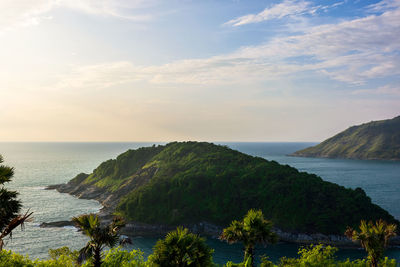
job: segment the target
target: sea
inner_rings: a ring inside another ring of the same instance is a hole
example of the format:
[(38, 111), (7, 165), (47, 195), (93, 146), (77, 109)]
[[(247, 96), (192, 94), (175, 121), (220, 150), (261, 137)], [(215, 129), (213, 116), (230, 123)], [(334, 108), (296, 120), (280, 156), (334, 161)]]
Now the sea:
[[(18, 229), (14, 231), (12, 239), (6, 238), (6, 248), (30, 257), (43, 259), (48, 258), (48, 250), (65, 246), (76, 249), (82, 248), (88, 239), (73, 227), (53, 228), (39, 228), (41, 222), (50, 222), (70, 219), (81, 214), (98, 212), (101, 206), (96, 200), (84, 200), (52, 190), (45, 190), (46, 186), (61, 183), (65, 183), (80, 173), (91, 173), (101, 162), (115, 157), (126, 150), (163, 143), (140, 143), (136, 142), (124, 143), (27, 143), (20, 142), (16, 143), (0, 143), (0, 153), (4, 159), (4, 164), (15, 168), (15, 174), (12, 182), (5, 186), (19, 192), (19, 197), (23, 204), (23, 212), (32, 210), (34, 220), (27, 223), (22, 231)], [(262, 157), (268, 160), (274, 160), (282, 164), (287, 164), (300, 170), (319, 175), (323, 179), (347, 187), (354, 188), (361, 187), (371, 197), (372, 201), (388, 211), (400, 221), (400, 162), (393, 161), (336, 159), (291, 157), (288, 154), (315, 144), (302, 142), (298, 143), (283, 142), (279, 143), (259, 142), (215, 142), (247, 154)], [(207, 243), (215, 250), (213, 258), (216, 263), (222, 264), (228, 261), (241, 262), (243, 255), (242, 246), (238, 244), (231, 245), (212, 238), (207, 238)], [(282, 257), (297, 257), (298, 245), (292, 244), (277, 244), (256, 248), (256, 256), (266, 255), (271, 260), (276, 262)], [(140, 249), (146, 258), (150, 253), (157, 240), (163, 237), (156, 236), (152, 237), (134, 237), (133, 244), (125, 249)], [(361, 249), (340, 249), (337, 253), (337, 259), (351, 259), (364, 258), (367, 254)], [(400, 248), (391, 248), (386, 251), (386, 256), (394, 258), (400, 263)]]

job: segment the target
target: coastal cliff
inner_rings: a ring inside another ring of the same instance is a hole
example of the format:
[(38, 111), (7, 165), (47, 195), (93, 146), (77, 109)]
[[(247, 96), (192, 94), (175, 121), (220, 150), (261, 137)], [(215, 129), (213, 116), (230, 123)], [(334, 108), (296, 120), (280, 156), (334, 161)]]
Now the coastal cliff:
[(353, 126), (342, 132), (330, 138), (315, 146), (304, 149), (293, 153), (291, 156), (308, 157), (337, 158), (363, 159), (372, 160), (376, 159), (389, 160), (400, 160), (400, 116), (388, 120), (374, 121), (357, 126)]
[(115, 159), (104, 162), (90, 174), (80, 174), (66, 184), (56, 185), (48, 188), (74, 195), (81, 198), (98, 200), (104, 207), (100, 214), (106, 218), (113, 214), (122, 215), (128, 222), (125, 232), (130, 235), (163, 234), (180, 225), (185, 225), (193, 231), (213, 236), (218, 236), (222, 228), (235, 219), (241, 218), (246, 211), (251, 208), (261, 209), (268, 218), (274, 222), (278, 233), (284, 241), (303, 243), (314, 243), (319, 241), (337, 245), (352, 245), (342, 235), (347, 226), (357, 227), (361, 219), (374, 220), (381, 218), (389, 222), (399, 223), (389, 213), (373, 203), (361, 188), (348, 189), (333, 183), (326, 182), (316, 175), (300, 172), (294, 168), (257, 157), (253, 157), (225, 147), (207, 143), (189, 142), (179, 143), (175, 142), (162, 146), (156, 146), (127, 151)]

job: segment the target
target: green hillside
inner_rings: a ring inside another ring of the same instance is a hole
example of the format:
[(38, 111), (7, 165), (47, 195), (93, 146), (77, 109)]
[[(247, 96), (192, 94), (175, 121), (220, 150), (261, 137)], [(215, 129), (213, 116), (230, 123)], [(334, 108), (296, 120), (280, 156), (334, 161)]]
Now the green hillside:
[(317, 232), (329, 234), (343, 234), (345, 227), (358, 225), (361, 219), (376, 219), (381, 218), (391, 222), (396, 221), (389, 213), (371, 202), (362, 189), (351, 190), (323, 180), (318, 176), (299, 171), (287, 165), (281, 165), (274, 161), (268, 161), (262, 158), (250, 156), (228, 148), (209, 143), (187, 142), (179, 143), (175, 142), (162, 146), (156, 146), (127, 151), (115, 159), (104, 162), (89, 175), (79, 175), (68, 184), (74, 187), (75, 193), (90, 185), (102, 190), (102, 197), (106, 193), (110, 194), (117, 212), (129, 220), (141, 222), (174, 225), (188, 223), (207, 222), (226, 227), (233, 219), (241, 219), (250, 208), (262, 209), (267, 218), (272, 219), (276, 226), (284, 230), (312, 233)]
[(298, 151), (292, 154), (293, 156), (314, 157), (341, 158), (368, 159), (400, 160), (400, 116), (388, 120), (375, 121), (357, 126), (353, 126), (315, 146)]

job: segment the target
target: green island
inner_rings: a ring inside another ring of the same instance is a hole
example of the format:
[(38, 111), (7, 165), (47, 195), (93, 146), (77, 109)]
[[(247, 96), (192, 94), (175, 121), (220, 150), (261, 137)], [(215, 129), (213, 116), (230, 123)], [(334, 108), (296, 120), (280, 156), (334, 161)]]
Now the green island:
[(258, 157), (254, 157), (231, 149), (227, 147), (204, 142), (174, 142), (169, 144), (129, 150), (114, 159), (103, 162), (90, 174), (79, 174), (67, 184), (58, 185), (50, 188), (75, 195), (82, 198), (91, 198), (99, 200), (111, 214), (120, 215), (128, 221), (174, 227), (181, 225), (191, 225), (203, 222), (222, 228), (233, 220), (243, 217), (249, 209), (261, 209), (268, 220), (273, 221), (275, 226), (281, 231), (293, 233), (336, 235), (343, 235), (347, 226), (356, 227), (361, 220), (374, 220), (382, 219), (390, 223), (400, 224), (397, 220), (385, 210), (373, 203), (361, 188), (351, 189), (324, 181), (316, 175), (298, 171), (297, 169)]
[[(88, 238), (87, 244), (78, 251), (65, 247), (50, 249), (48, 259), (35, 259), (4, 249), (16, 228), (31, 220), (32, 211), (21, 212), (22, 206), (17, 191), (10, 191), (3, 185), (13, 180), (14, 168), (2, 164), (0, 155), (0, 267), (18, 266), (23, 267), (114, 267), (118, 266), (153, 267), (219, 267), (290, 267), (320, 267), (324, 266), (339, 267), (397, 267), (396, 260), (385, 257), (385, 251), (391, 238), (396, 238), (399, 223), (387, 212), (372, 203), (361, 189), (352, 190), (327, 182), (312, 174), (302, 173), (291, 167), (257, 157), (253, 157), (225, 147), (207, 143), (189, 142), (179, 143), (175, 142), (162, 146), (156, 146), (127, 151), (115, 159), (104, 162), (89, 175), (81, 173), (67, 184), (52, 186), (60, 191), (64, 190), (81, 196), (99, 199), (108, 204), (109, 217), (97, 214), (85, 214), (72, 218), (72, 224)], [(275, 221), (281, 229), (328, 233), (335, 231), (364, 248), (368, 255), (366, 259), (338, 261), (335, 256), (338, 248), (317, 242), (299, 249), (297, 258), (282, 257), (275, 264), (265, 255), (256, 255), (256, 246), (273, 244), (281, 240), (280, 231), (274, 227)], [(229, 261), (221, 265), (213, 262), (214, 250), (205, 243), (205, 238), (185, 227), (200, 219), (204, 219), (224, 227), (218, 234), (219, 239), (230, 244), (239, 243), (243, 246), (243, 261), (239, 263)], [(123, 251), (122, 246), (132, 243), (132, 239), (123, 235), (122, 229), (130, 224), (129, 219), (177, 226), (175, 230), (169, 230), (163, 238), (158, 240), (147, 260), (140, 250)], [(284, 209), (290, 216), (283, 216), (284, 212), (277, 212), (277, 208)], [(147, 206), (149, 216), (140, 212)], [(247, 205), (255, 207), (243, 212)], [(308, 213), (317, 217), (309, 218)], [(298, 215), (306, 218), (298, 220)], [(61, 226), (66, 222), (56, 222)], [(220, 206), (225, 214), (221, 215)], [(361, 217), (359, 227), (357, 221)], [(331, 224), (332, 219), (337, 225)]]
[(340, 158), (363, 159), (374, 160), (372, 159), (393, 160), (400, 160), (400, 116), (395, 117), (395, 118), (387, 120), (374, 121), (360, 125), (351, 127), (344, 131), (339, 133), (332, 137), (315, 146), (304, 149), (291, 154), (292, 156), (311, 157)]

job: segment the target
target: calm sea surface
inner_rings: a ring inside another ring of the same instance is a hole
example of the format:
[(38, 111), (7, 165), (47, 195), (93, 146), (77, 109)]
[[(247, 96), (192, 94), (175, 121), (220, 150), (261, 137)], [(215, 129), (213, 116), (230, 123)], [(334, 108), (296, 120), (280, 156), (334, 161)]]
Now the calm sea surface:
[[(96, 201), (78, 199), (66, 194), (62, 194), (55, 191), (43, 190), (48, 185), (67, 182), (77, 174), (81, 172), (89, 173), (103, 161), (112, 158), (127, 150), (150, 145), (154, 143), (0, 143), (0, 152), (3, 156), (7, 165), (15, 167), (15, 178), (7, 187), (18, 190), (25, 210), (29, 209), (34, 212), (34, 222), (28, 223), (24, 231), (14, 231), (13, 240), (7, 240), (6, 248), (24, 254), (29, 254), (31, 258), (46, 258), (48, 249), (66, 246), (76, 249), (83, 247), (87, 239), (73, 228), (52, 228), (42, 229), (37, 226), (42, 222), (48, 222), (69, 219), (80, 214), (98, 211), (102, 207)], [(400, 219), (400, 162), (332, 159), (321, 159), (290, 157), (286, 155), (300, 149), (313, 145), (315, 143), (221, 143), (239, 151), (277, 161), (282, 164), (288, 164), (300, 170), (317, 174), (327, 181), (353, 188), (362, 187), (374, 202), (387, 210), (398, 219)], [(223, 263), (229, 260), (239, 262), (242, 258), (241, 245), (228, 245), (217, 240), (210, 239), (206, 242), (215, 249), (214, 262)], [(267, 254), (273, 261), (283, 256), (296, 257), (298, 246), (290, 244), (280, 244), (257, 249), (257, 255)], [(134, 245), (130, 248), (140, 248), (147, 256), (158, 238), (138, 238), (133, 239)], [(366, 256), (362, 250), (341, 250), (337, 253), (339, 258), (360, 258)], [(400, 260), (400, 249), (392, 249), (387, 251), (387, 256)]]

